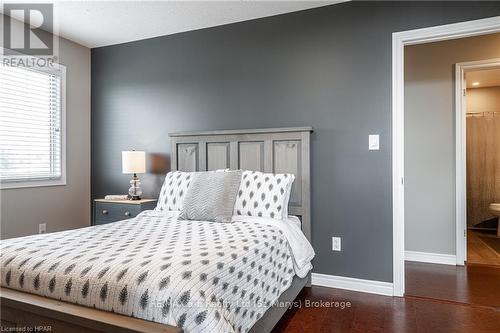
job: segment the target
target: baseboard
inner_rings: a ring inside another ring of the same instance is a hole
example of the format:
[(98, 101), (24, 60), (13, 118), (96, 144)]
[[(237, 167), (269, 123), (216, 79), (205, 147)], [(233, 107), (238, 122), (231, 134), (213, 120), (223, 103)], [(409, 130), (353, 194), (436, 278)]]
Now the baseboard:
[(405, 251), (405, 260), (410, 261), (429, 263), (439, 264), (452, 265), (457, 265), (456, 259), (456, 255), (442, 254), (422, 252), (412, 251)]
[(393, 283), (377, 281), (360, 279), (345, 277), (329, 275), (317, 273), (312, 273), (312, 285), (343, 289), (374, 294), (390, 296), (393, 296)]

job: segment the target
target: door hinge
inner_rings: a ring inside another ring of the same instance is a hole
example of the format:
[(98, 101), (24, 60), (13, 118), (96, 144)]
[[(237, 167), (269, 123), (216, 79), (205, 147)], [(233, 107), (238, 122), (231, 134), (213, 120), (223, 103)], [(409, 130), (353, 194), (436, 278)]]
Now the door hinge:
[(463, 89), (463, 96), (466, 96), (466, 89)]
[(464, 231), (464, 237), (466, 237), (467, 236), (466, 231), (465, 229)]
[(404, 185), (404, 179), (402, 176), (401, 180), (401, 184)]

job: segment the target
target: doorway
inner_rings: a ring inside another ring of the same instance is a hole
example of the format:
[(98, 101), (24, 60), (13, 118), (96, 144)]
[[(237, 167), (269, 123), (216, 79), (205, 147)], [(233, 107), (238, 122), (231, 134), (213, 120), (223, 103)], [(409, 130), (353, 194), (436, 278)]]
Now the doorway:
[(404, 69), (404, 46), (410, 45), (481, 35), (500, 31), (500, 16), (486, 19), (415, 30), (393, 33), (393, 77), (392, 81), (393, 89), (393, 117), (392, 121), (393, 133), (392, 137), (393, 163), (393, 270), (393, 295), (398, 296), (403, 296), (405, 292), (405, 239), (404, 235), (405, 227), (404, 205), (405, 201), (404, 190), (405, 183), (404, 172)]
[(460, 131), (463, 135), (461, 140), (457, 140), (457, 149), (463, 152), (464, 160), (457, 160), (457, 169), (465, 169), (463, 173), (457, 176), (457, 198), (461, 196), (460, 202), (464, 202), (466, 207), (457, 207), (457, 211), (464, 212), (461, 220), (457, 220), (457, 228), (461, 227), (465, 230), (466, 240), (460, 245), (461, 238), (457, 238), (457, 251), (463, 251), (460, 255), (468, 265), (486, 265), (495, 266), (500, 269), (500, 134), (500, 81), (500, 58), (480, 61), (460, 63), (456, 65), (456, 89), (455, 93), (457, 97), (456, 112), (461, 116), (462, 120), (458, 125), (464, 126)]
[[(405, 250), (406, 296), (451, 301), (493, 307), (500, 307), (500, 270), (465, 266), (465, 256), (456, 250), (461, 247), (466, 250), (465, 236), (458, 212), (464, 212), (465, 223), (470, 209), (456, 205), (455, 199), (475, 197), (474, 205), (495, 202), (495, 197), (485, 197), (477, 202), (478, 195), (496, 183), (494, 178), (484, 179), (487, 171), (494, 171), (496, 162), (492, 158), (495, 149), (496, 134), (489, 117), (479, 119), (479, 115), (474, 115), (473, 131), (467, 131), (470, 120), (469, 111), (490, 111), (496, 100), (485, 107), (485, 93), (493, 89), (486, 83), (486, 70), (498, 65), (494, 61), (476, 61), (471, 60), (500, 57), (500, 33), (482, 35), (414, 45), (405, 47), (405, 117), (404, 126), (405, 144)], [(480, 175), (462, 180), (463, 189), (455, 182), (462, 179), (460, 171), (455, 175), (455, 168), (461, 167), (469, 173), (472, 164)], [(479, 191), (464, 193), (465, 188), (470, 190), (470, 180), (481, 185)], [(461, 143), (469, 142), (468, 151), (462, 151)], [(456, 81), (463, 86), (455, 92)], [(461, 75), (455, 77), (455, 66)], [(456, 108), (455, 97), (460, 97)], [(483, 240), (478, 238), (470, 237), (470, 240)], [(477, 242), (471, 248), (479, 247)], [(483, 208), (481, 216), (486, 216)], [(463, 154), (455, 154), (457, 150)]]

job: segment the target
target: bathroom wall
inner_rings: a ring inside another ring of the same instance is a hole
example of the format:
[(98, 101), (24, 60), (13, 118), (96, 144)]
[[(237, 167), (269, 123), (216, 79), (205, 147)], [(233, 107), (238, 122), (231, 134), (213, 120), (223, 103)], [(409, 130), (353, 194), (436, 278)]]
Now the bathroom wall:
[(467, 113), (488, 112), (500, 112), (500, 86), (494, 86), (496, 87), (473, 88), (467, 89), (466, 100)]
[(495, 218), (489, 211), (488, 207), (491, 202), (500, 202), (500, 87), (486, 87), (480, 88), (468, 89), (466, 97), (467, 103), (467, 197), (467, 224), (469, 227), (490, 219)]
[(500, 58), (500, 33), (487, 35), (411, 46), (405, 48), (405, 249), (412, 251), (455, 255), (456, 250), (455, 187), (455, 144), (454, 73), (455, 63), (496, 58)]

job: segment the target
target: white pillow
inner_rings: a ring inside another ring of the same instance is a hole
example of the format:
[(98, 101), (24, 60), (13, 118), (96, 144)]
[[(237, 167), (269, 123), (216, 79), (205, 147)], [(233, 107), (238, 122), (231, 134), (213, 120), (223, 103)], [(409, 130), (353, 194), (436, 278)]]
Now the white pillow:
[(193, 177), (194, 172), (171, 171), (166, 176), (160, 192), (159, 198), (157, 203), (156, 210), (171, 211), (178, 211), (182, 210), (183, 203), (189, 186), (191, 181)]
[(280, 174), (264, 173), (257, 171), (243, 171), (242, 177), (233, 213), (235, 215), (242, 215), (264, 217), (268, 217), (281, 220), (288, 216), (288, 204), (292, 185), (295, 178), (294, 174)]

